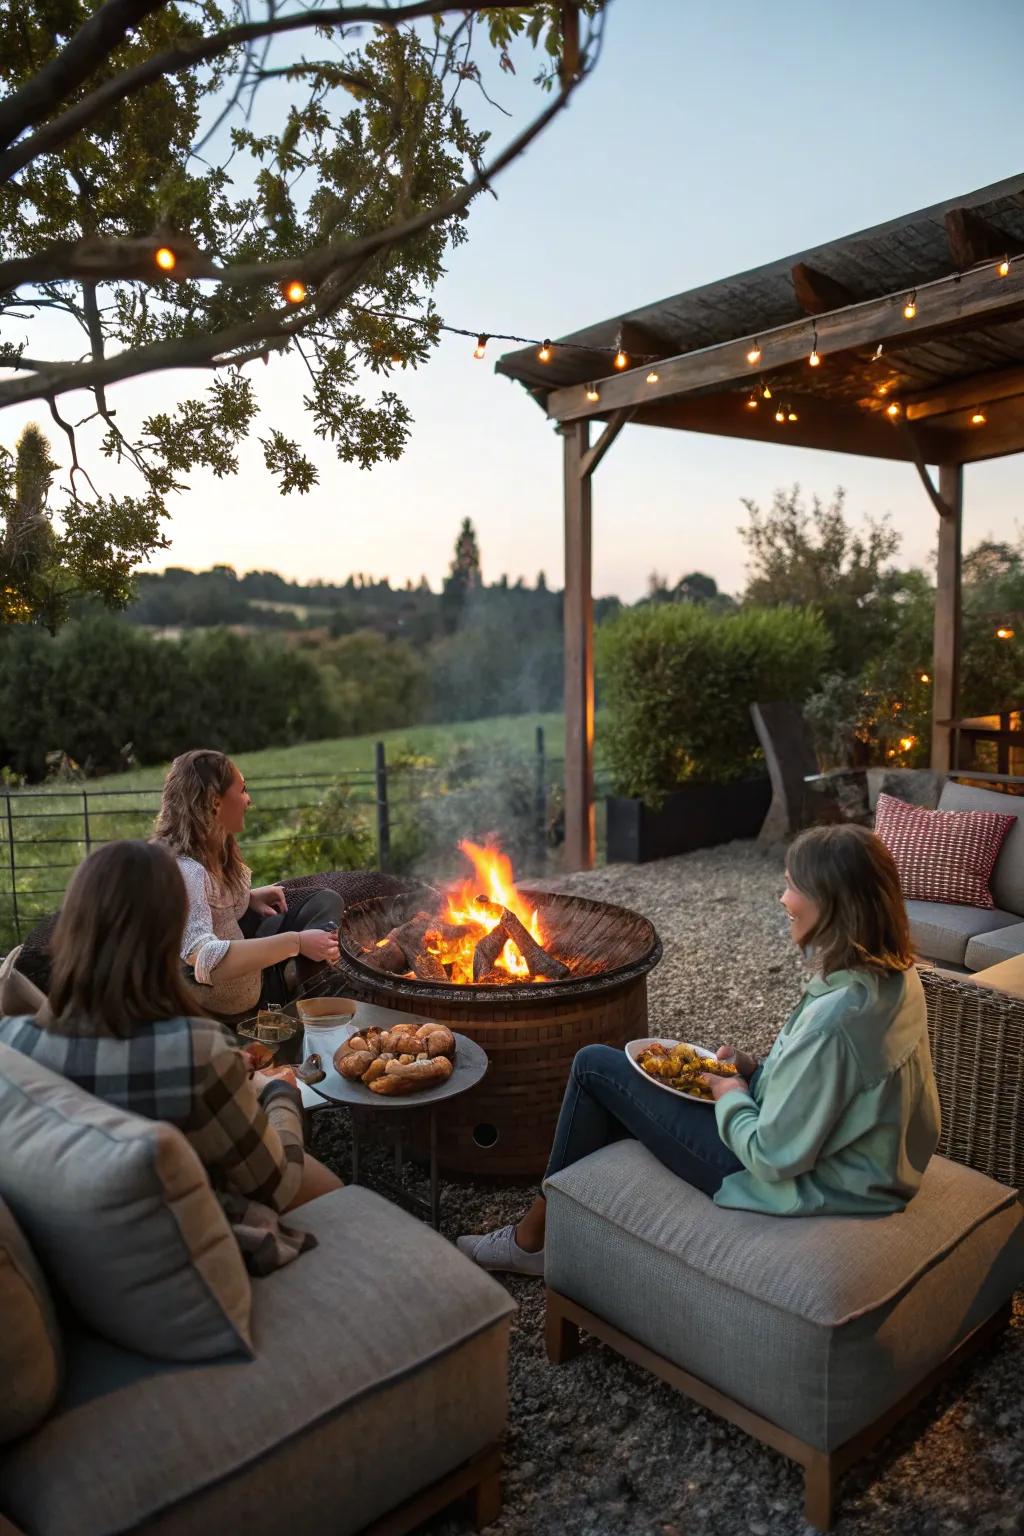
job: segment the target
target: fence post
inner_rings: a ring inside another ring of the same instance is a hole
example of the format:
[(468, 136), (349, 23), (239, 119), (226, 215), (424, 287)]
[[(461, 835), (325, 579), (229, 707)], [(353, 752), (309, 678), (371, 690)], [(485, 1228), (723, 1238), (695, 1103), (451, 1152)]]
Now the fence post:
[(18, 912), (16, 862), (13, 821), (11, 805), (11, 795), (9, 789), (5, 794), (6, 802), (6, 815), (11, 883), (12, 913), (15, 935), (19, 942), (21, 937), (20, 922)]
[(547, 789), (546, 780), (545, 734), (542, 726), (537, 726), (535, 737), (535, 775), (534, 814), (535, 854), (540, 871), (544, 869), (546, 862)]
[(88, 791), (82, 790), (83, 813), (83, 824), (86, 855), (88, 857), (91, 851), (91, 839), (88, 804)]
[(375, 748), (375, 771), (377, 826), (378, 866), (383, 871), (388, 868), (390, 861), (390, 835), (387, 772), (385, 745), (382, 741), (377, 741)]

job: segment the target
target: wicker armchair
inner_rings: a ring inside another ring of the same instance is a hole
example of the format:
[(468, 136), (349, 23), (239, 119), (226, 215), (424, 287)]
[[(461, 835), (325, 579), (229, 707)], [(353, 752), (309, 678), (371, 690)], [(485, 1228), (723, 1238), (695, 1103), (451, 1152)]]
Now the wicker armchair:
[(1024, 1189), (1024, 999), (924, 968), (919, 970), (926, 997), (929, 1033), (941, 1108), (942, 1127), (938, 1151), (950, 1159), (980, 1171), (1006, 1185)]

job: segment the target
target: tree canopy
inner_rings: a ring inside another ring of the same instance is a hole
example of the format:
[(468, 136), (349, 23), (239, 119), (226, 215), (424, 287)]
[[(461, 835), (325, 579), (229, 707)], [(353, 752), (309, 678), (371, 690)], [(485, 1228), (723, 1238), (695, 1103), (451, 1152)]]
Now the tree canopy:
[[(0, 407), (40, 401), (63, 437), (70, 469), (60, 513), (103, 566), (117, 566), (159, 546), (168, 497), (199, 467), (221, 478), (236, 473), (242, 440), (257, 437), (267, 469), (284, 492), (307, 492), (318, 480), (308, 442), (263, 419), (251, 369), (287, 352), (300, 359), (308, 382), (303, 404), (311, 435), (332, 445), (340, 460), (365, 466), (400, 456), (412, 423), (393, 376), (428, 360), (442, 321), (431, 299), (449, 251), (465, 240), (468, 206), (563, 108), (597, 60), (602, 0), (524, 4), (471, 10), (434, 1), (372, 5), (225, 0), (0, 0)], [(520, 37), (542, 51), (537, 83), (549, 90), (543, 110), (496, 155), (470, 118), (468, 92), (484, 89), (483, 59), (512, 71), (511, 46)], [(159, 370), (190, 370), (167, 408), (140, 414), (114, 384)], [(0, 517), (15, 516), (12, 455), (0, 448)], [(110, 603), (123, 598), (117, 582), (98, 579), (96, 589)], [(117, 471), (110, 489), (97, 470), (103, 455)], [(260, 105), (269, 86), (276, 92), (270, 111)]]

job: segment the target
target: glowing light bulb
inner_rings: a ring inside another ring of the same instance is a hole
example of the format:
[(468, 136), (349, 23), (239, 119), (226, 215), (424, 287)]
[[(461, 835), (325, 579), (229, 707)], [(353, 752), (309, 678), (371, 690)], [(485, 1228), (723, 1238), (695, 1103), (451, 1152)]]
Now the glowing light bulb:
[(156, 250), (154, 258), (156, 264), (162, 271), (169, 272), (175, 268), (177, 258), (173, 250), (166, 246), (162, 246)]
[(916, 297), (916, 291), (907, 298), (903, 310), (904, 318), (908, 320), (913, 320), (916, 316), (917, 312)]
[(1000, 626), (995, 633), (996, 638), (1003, 640), (1008, 640), (1014, 637), (1015, 631), (1010, 626)]
[(808, 358), (809, 366), (814, 367), (820, 366), (821, 358), (816, 348), (813, 348)]
[(780, 405), (776, 410), (775, 417), (776, 422), (782, 423), (787, 419), (783, 409)]
[(907, 752), (916, 744), (916, 737), (912, 736), (906, 736), (901, 738), (899, 744), (902, 751)]
[(485, 334), (478, 335), (477, 343), (473, 352), (473, 357), (478, 360), (484, 359), (485, 355), (488, 338)]
[(898, 402), (892, 401), (886, 408), (886, 413), (890, 419), (895, 419), (899, 417), (901, 408)]
[(596, 386), (592, 384), (586, 388), (586, 399), (590, 402), (597, 402), (600, 398), (600, 394)]
[(788, 412), (787, 419), (790, 422), (796, 422), (798, 418), (797, 412), (791, 407)]
[(658, 374), (653, 368), (646, 377), (646, 382), (650, 384), (658, 383), (659, 378)]
[(614, 361), (614, 365), (616, 369), (621, 370), (626, 369), (629, 361), (628, 356), (620, 347), (615, 356)]
[(747, 353), (747, 360), (750, 365), (754, 366), (760, 361), (762, 354), (759, 344), (756, 340), (753, 345)]
[(763, 399), (768, 400), (772, 398), (772, 393), (769, 386), (764, 383), (761, 393)]
[(927, 672), (923, 672), (920, 674), (919, 681), (923, 684), (927, 684), (931, 681), (930, 676)]
[(300, 279), (292, 279), (284, 282), (281, 289), (283, 296), (287, 302), (297, 305), (305, 301), (308, 292), (305, 285)]
[(980, 426), (986, 424), (987, 419), (984, 413), (980, 409), (976, 409), (972, 414), (970, 418), (971, 424), (975, 426)]
[(879, 343), (872, 357), (872, 362), (877, 362), (881, 360), (883, 355), (883, 344)]
[(756, 393), (751, 393), (746, 402), (747, 409), (752, 410), (758, 409), (759, 403)]
[(999, 277), (1004, 278), (1008, 276), (1010, 271), (1010, 263), (1008, 258), (1004, 257), (997, 267), (997, 272)]
[(545, 339), (538, 351), (537, 356), (539, 361), (545, 364), (550, 361), (552, 354), (552, 347), (549, 339)]

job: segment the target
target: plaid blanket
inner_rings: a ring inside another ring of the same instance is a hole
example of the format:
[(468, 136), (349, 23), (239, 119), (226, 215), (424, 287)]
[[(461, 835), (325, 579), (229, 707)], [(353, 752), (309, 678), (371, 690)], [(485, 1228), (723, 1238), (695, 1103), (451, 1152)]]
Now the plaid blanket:
[(204, 1165), (235, 1233), (251, 1273), (265, 1274), (287, 1263), (316, 1241), (311, 1235), (284, 1227), (278, 1219), (300, 1188), (304, 1158), (300, 1093), (282, 1080), (271, 1080), (257, 1097), (244, 1060), (227, 1031), (215, 1021), (180, 1017), (156, 1022), (125, 1040), (112, 1035), (75, 1035), (53, 1020), (46, 1006), (36, 1017), (0, 1017), (0, 1040), (112, 1105), (141, 1116), (173, 1124), (185, 1135)]

